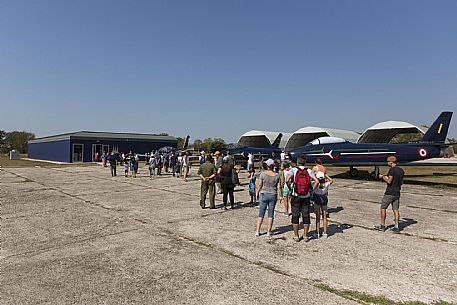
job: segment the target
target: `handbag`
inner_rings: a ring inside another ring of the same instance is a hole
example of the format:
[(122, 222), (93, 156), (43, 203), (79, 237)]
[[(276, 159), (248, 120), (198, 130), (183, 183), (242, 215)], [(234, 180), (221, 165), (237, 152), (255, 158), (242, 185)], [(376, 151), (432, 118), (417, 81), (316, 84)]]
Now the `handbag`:
[(239, 185), (240, 184), (238, 174), (236, 171), (237, 170), (232, 169), (231, 174), (231, 178), (232, 184), (237, 185)]

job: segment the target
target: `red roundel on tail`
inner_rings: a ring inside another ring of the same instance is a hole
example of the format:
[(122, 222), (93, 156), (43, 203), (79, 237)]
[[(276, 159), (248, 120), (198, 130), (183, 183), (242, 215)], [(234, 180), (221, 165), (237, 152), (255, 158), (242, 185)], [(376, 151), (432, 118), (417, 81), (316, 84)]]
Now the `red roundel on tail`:
[(428, 153), (427, 149), (423, 148), (419, 148), (418, 151), (419, 156), (425, 158), (423, 157), (427, 157)]

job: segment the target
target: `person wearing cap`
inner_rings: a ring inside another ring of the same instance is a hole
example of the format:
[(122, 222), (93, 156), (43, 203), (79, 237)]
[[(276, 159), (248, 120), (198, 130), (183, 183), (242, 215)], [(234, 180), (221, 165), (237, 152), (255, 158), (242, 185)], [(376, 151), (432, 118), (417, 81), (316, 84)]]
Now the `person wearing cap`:
[(228, 150), (226, 156), (228, 159), (228, 163), (234, 167), (236, 164), (235, 158), (234, 157), (232, 153)]
[(274, 214), (278, 193), (280, 194), (280, 187), (279, 183), (280, 179), (280, 174), (273, 172), (274, 165), (274, 161), (271, 159), (267, 159), (265, 162), (266, 170), (262, 172), (259, 176), (259, 183), (257, 191), (257, 198), (259, 201), (259, 212), (258, 217), (256, 223), (256, 229), (255, 236), (260, 236), (260, 229), (263, 222), (264, 216), (267, 209), (268, 209), (268, 218), (267, 237), (271, 237), (274, 218)]
[(206, 196), (209, 190), (210, 209), (215, 209), (215, 193), (214, 178), (217, 172), (215, 166), (212, 161), (213, 161), (212, 157), (208, 154), (205, 158), (205, 162), (199, 167), (198, 173), (201, 179), (202, 179), (201, 184), (201, 196), (200, 205), (202, 209), (205, 209)]
[(316, 229), (317, 237), (320, 237), (320, 225), (321, 213), (323, 216), (323, 237), (328, 238), (327, 231), (328, 227), (327, 216), (328, 192), (329, 186), (334, 182), (331, 178), (322, 171), (318, 171), (316, 174), (317, 182), (314, 182), (313, 188), (314, 192), (313, 194), (314, 206), (314, 211), (316, 215)]
[(232, 173), (234, 170), (233, 166), (229, 163), (229, 159), (226, 155), (222, 160), (223, 160), (223, 164), (222, 165), (218, 170), (218, 174), (221, 180), (221, 185), (223, 193), (223, 209), (227, 210), (227, 200), (228, 195), (230, 198), (231, 207), (233, 210), (234, 206), (234, 189), (235, 185), (232, 178)]
[(315, 182), (317, 181), (312, 170), (305, 167), (306, 163), (306, 159), (304, 156), (300, 156), (297, 160), (297, 167), (292, 168), (289, 173), (286, 179), (286, 183), (291, 191), (291, 209), (292, 215), (291, 219), (294, 235), (293, 240), (298, 241), (302, 240), (299, 236), (299, 220), (301, 215), (303, 221), (304, 227), (304, 231), (303, 238), (306, 242), (309, 240), (308, 235), (310, 223), (310, 213), (314, 211), (311, 210), (311, 197), (312, 185), (308, 189), (308, 193), (302, 195), (298, 194), (294, 184), (298, 171), (302, 172), (306, 170), (308, 174), (310, 179), (310, 184), (313, 180)]
[(206, 160), (205, 152), (203, 151), (200, 152), (199, 161), (200, 165), (204, 164)]
[[(322, 160), (320, 158), (316, 158), (315, 163), (315, 164), (312, 169), (313, 173), (316, 174), (317, 174), (318, 171), (320, 171), (324, 173), (324, 175), (327, 175), (327, 170), (325, 166), (323, 164)], [(329, 213), (327, 208), (326, 214), (325, 212), (327, 218), (330, 218)]]
[(399, 222), (400, 216), (399, 211), (401, 186), (403, 182), (404, 174), (404, 170), (397, 166), (397, 160), (396, 156), (389, 156), (387, 159), (388, 166), (390, 167), (387, 175), (379, 174), (379, 178), (383, 180), (387, 185), (386, 190), (383, 197), (381, 203), (380, 212), (380, 224), (373, 227), (378, 230), (385, 231), (386, 229), (385, 223), (386, 217), (386, 211), (390, 204), (392, 207), (395, 219), (395, 226), (391, 230), (394, 232), (399, 232)]

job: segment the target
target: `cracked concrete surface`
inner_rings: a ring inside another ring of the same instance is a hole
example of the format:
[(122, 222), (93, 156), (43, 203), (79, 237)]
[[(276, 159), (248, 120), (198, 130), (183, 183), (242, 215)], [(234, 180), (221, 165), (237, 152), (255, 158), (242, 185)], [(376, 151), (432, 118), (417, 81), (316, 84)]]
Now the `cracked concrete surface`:
[[(254, 226), (258, 211), (257, 207), (243, 203), (249, 200), (246, 186), (236, 188), (235, 199), (238, 203), (235, 210), (202, 210), (199, 205), (199, 184), (194, 167), (189, 183), (168, 175), (151, 179), (146, 175), (146, 168), (141, 168), (139, 178), (111, 177), (108, 168), (95, 166), (60, 168), (5, 168), (0, 171), (1, 235), (1, 304), (255, 304), (267, 302), (274, 304), (354, 304), (356, 303), (314, 286), (321, 283), (336, 289), (346, 289), (387, 297), (396, 301), (418, 300), (429, 303), (438, 300), (457, 302), (457, 192), (421, 186), (404, 185), (401, 201), (402, 232), (398, 234), (374, 231), (370, 227), (379, 221), (379, 202), (385, 188), (382, 183), (336, 179), (330, 194), (331, 221), (329, 238), (297, 243), (292, 241), (290, 219), (280, 214), (283, 208), (278, 205), (275, 221), (275, 235), (271, 238), (254, 236)], [(389, 210), (387, 222), (392, 223), (392, 214)], [(216, 203), (220, 206), (222, 197), (218, 195)]]

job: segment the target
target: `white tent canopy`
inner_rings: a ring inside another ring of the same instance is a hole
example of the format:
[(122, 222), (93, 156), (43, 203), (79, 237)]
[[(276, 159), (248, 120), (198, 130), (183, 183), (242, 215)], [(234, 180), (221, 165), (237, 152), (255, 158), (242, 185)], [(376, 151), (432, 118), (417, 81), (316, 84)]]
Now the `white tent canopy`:
[(366, 129), (364, 133), (362, 134), (358, 140), (359, 143), (389, 143), (395, 136), (399, 134), (416, 133), (424, 134), (424, 130), (414, 125), (407, 122), (397, 121), (384, 121), (376, 124)]
[(308, 127), (301, 128), (294, 132), (287, 143), (285, 149), (288, 150), (303, 146), (307, 144), (315, 139), (322, 137), (336, 137), (344, 139), (351, 142), (356, 142), (361, 135), (352, 131), (337, 129), (308, 126)]
[(239, 145), (254, 147), (266, 147), (272, 144), (279, 134), (282, 133), (283, 135), (280, 143), (280, 147), (284, 147), (288, 139), (292, 135), (289, 133), (284, 133), (277, 131), (267, 131), (251, 130), (241, 135), (238, 141)]

